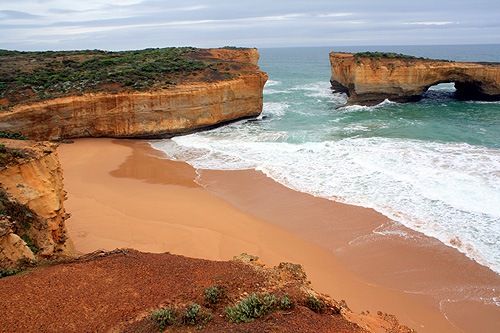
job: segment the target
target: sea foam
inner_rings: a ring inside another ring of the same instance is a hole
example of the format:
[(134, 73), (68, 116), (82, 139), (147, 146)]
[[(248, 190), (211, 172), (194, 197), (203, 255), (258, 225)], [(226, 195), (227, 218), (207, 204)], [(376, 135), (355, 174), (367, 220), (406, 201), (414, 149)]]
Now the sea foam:
[(295, 144), (279, 141), (286, 137), (286, 133), (276, 132), (251, 133), (234, 129), (246, 124), (235, 124), (231, 130), (227, 128), (215, 130), (209, 135), (199, 134), (177, 137), (170, 141), (155, 142), (152, 146), (163, 151), (171, 158), (186, 161), (196, 168), (225, 170), (246, 169), (258, 169), (284, 185), (293, 189), (321, 197), (372, 208), (409, 227), (439, 239), (443, 242), (458, 249), (478, 261), (500, 273), (500, 206), (497, 201), (500, 196), (500, 151), (463, 144), (450, 144), (383, 138), (350, 138), (338, 141), (314, 142)]

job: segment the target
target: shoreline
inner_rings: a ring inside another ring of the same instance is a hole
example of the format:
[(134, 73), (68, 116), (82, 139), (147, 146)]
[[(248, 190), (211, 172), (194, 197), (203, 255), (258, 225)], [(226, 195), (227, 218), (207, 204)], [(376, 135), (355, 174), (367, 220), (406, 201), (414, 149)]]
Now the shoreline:
[[(72, 144), (62, 144), (58, 150), (63, 169), (68, 199), (65, 204), (72, 217), (67, 222), (68, 229), (78, 251), (87, 252), (102, 248), (132, 247), (141, 251), (173, 253), (213, 260), (226, 260), (243, 252), (256, 255), (269, 267), (285, 261), (302, 264), (316, 290), (330, 295), (337, 300), (345, 299), (353, 311), (387, 312), (396, 315), (401, 322), (420, 332), (451, 331), (492, 331), (500, 326), (500, 307), (467, 300), (459, 301), (466, 294), (486, 298), (500, 288), (500, 276), (436, 240), (405, 228), (373, 210), (334, 202), (291, 190), (255, 170), (235, 171), (200, 171), (198, 175), (190, 165), (159, 158), (161, 154), (143, 141), (103, 139), (81, 139)], [(440, 310), (454, 323), (447, 320)], [(451, 301), (443, 303), (447, 296)]]

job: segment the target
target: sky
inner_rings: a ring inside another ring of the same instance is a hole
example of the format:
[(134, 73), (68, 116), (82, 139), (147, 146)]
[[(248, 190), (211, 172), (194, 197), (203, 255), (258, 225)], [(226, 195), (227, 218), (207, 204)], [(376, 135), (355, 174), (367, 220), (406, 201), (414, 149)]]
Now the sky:
[(381, 0), (377, 1), (369, 0), (252, 0), (248, 1), (232, 0), (54, 0), (0, 0), (0, 49), (21, 50), (67, 50), (84, 49), (129, 50), (153, 47), (182, 46), (208, 47), (239, 46), (263, 48), (269, 47), (385, 45), (493, 44), (500, 44), (500, 1), (496, 0)]

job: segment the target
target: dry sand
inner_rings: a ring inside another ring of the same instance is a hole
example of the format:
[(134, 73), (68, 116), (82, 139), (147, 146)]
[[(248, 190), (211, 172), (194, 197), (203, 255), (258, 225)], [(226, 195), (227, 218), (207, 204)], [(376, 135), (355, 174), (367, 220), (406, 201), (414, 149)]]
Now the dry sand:
[(381, 311), (395, 314), (401, 322), (421, 332), (496, 332), (500, 326), (500, 307), (490, 301), (500, 291), (500, 277), (454, 250), (432, 239), (407, 229), (372, 210), (333, 202), (293, 191), (254, 171), (201, 171), (199, 175), (189, 165), (164, 159), (144, 141), (101, 139), (81, 139), (72, 144), (62, 144), (58, 150), (63, 168), (68, 201), (64, 204), (72, 216), (66, 223), (78, 252), (128, 247), (151, 252), (170, 252), (187, 256), (216, 260), (227, 260), (243, 252), (258, 255), (263, 263), (272, 266), (284, 261), (302, 264), (316, 289), (338, 300), (345, 299), (353, 311)]

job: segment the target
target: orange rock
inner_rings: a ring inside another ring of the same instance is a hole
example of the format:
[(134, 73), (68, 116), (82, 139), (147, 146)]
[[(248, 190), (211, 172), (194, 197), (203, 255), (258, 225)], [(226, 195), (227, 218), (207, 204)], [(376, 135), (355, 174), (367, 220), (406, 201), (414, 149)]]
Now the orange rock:
[(371, 59), (367, 57), (357, 57), (353, 54), (331, 52), (330, 56), (331, 70), (331, 83), (334, 90), (347, 93), (349, 97), (348, 104), (375, 105), (387, 99), (396, 102), (409, 102), (418, 100), (428, 88), (439, 83), (454, 82), (459, 96), (467, 99), (490, 100), (500, 100), (500, 63), (490, 63), (454, 62), (414, 58), (410, 59), (392, 58)]
[[(0, 139), (0, 143), (9, 148), (14, 148), (22, 151), (26, 157), (4, 167), (0, 171), (0, 182), (2, 190), (8, 195), (10, 199), (28, 208), (38, 216), (32, 218), (33, 224), (23, 228), (22, 232), (28, 235), (38, 249), (37, 256), (51, 256), (55, 254), (69, 256), (73, 256), (75, 251), (72, 241), (68, 238), (65, 223), (68, 216), (62, 203), (66, 199), (63, 187), (63, 180), (62, 169), (56, 151), (57, 145), (49, 142), (39, 142), (19, 140)], [(23, 257), (32, 259), (33, 254), (29, 254), (25, 244), (12, 230), (8, 230), (0, 241), (3, 245), (2, 255), (9, 257), (13, 262)], [(13, 246), (4, 247), (9, 243)], [(16, 223), (14, 216), (12, 222)]]
[(84, 137), (168, 137), (176, 134), (187, 133), (241, 119), (255, 117), (261, 113), (263, 104), (263, 88), (268, 76), (261, 72), (240, 75), (233, 80), (181, 85), (167, 90), (143, 92), (108, 94), (88, 94), (81, 96), (72, 96), (26, 105), (21, 104), (12, 108), (10, 112), (0, 114), (0, 129), (12, 132), (21, 132), (32, 139), (47, 140), (55, 140)]

